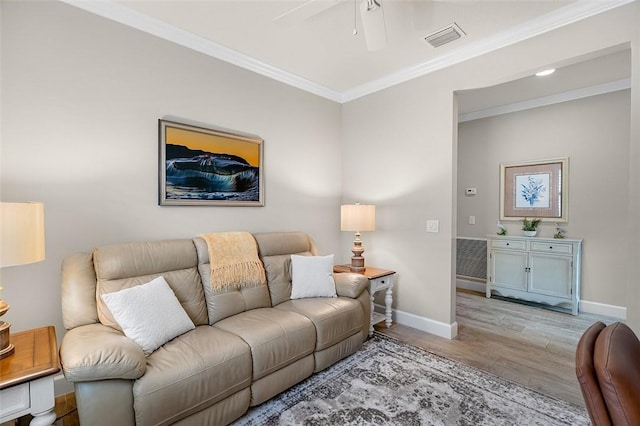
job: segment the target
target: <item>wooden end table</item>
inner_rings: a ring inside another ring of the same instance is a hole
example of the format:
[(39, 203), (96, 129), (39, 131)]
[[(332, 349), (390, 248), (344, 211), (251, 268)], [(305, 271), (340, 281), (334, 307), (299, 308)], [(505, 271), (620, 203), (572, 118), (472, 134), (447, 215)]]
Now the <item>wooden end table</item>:
[(53, 375), (60, 371), (55, 330), (54, 326), (49, 326), (12, 334), (10, 338), (15, 347), (14, 354), (5, 358), (0, 361), (0, 423), (15, 419), (30, 413), (33, 417), (30, 426), (51, 425), (56, 421), (56, 415), (54, 411), (55, 401)]
[[(369, 279), (369, 289), (371, 304), (371, 316), (369, 332), (369, 336), (373, 335), (374, 328), (374, 324), (384, 320), (387, 327), (390, 327), (392, 323), (392, 304), (393, 298), (392, 294), (393, 284), (393, 279), (396, 272), (389, 270), (366, 266), (364, 271), (360, 273)], [(385, 315), (379, 314), (374, 311), (374, 297), (376, 293), (386, 289), (385, 298)], [(350, 265), (334, 265), (334, 272), (339, 273), (350, 272)]]

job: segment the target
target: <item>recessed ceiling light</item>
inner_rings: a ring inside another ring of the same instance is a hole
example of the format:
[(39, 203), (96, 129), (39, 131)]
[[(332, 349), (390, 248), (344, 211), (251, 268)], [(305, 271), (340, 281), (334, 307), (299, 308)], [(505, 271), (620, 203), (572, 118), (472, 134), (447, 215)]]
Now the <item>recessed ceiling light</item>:
[(553, 74), (555, 71), (555, 69), (546, 69), (548, 70), (544, 70), (537, 73), (535, 75), (539, 77), (546, 76)]

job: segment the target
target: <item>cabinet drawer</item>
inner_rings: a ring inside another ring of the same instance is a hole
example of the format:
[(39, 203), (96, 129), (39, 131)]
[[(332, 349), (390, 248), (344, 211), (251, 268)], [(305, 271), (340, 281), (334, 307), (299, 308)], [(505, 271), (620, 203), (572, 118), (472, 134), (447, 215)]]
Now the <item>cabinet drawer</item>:
[(0, 399), (2, 402), (0, 409), (0, 418), (5, 419), (10, 419), (27, 412), (30, 407), (29, 386), (29, 382), (4, 389), (0, 393)]
[(378, 291), (385, 289), (388, 289), (392, 284), (392, 277), (390, 276), (383, 276), (385, 277), (381, 277), (369, 280), (370, 284), (370, 292), (373, 294)]
[(492, 248), (514, 249), (515, 250), (526, 250), (526, 242), (517, 240), (491, 240), (491, 244)]
[(557, 243), (531, 242), (531, 250), (539, 252), (549, 252), (565, 254), (572, 254), (572, 245), (568, 244)]

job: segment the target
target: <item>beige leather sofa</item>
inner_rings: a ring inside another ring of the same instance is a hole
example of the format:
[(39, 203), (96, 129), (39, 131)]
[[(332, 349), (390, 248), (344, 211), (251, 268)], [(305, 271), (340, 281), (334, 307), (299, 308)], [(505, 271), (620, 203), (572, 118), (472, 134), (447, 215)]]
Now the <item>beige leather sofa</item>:
[[(240, 290), (233, 288), (214, 292), (208, 284), (210, 280), (209, 253), (202, 238), (131, 243), (97, 248), (91, 253), (74, 254), (65, 259), (62, 266), (62, 304), (64, 325), (67, 330), (60, 349), (60, 357), (65, 377), (74, 384), (79, 417), (82, 425), (226, 425), (240, 417), (252, 406), (260, 404), (295, 384), (358, 350), (366, 338), (369, 326), (370, 304), (366, 278), (356, 274), (334, 274), (338, 298), (311, 298), (291, 300), (290, 254), (317, 255), (313, 241), (305, 233), (254, 233), (269, 285)], [(121, 331), (100, 322), (99, 310), (103, 308), (97, 295), (101, 288), (126, 288), (145, 283), (161, 274), (196, 327), (166, 343), (148, 356)]]

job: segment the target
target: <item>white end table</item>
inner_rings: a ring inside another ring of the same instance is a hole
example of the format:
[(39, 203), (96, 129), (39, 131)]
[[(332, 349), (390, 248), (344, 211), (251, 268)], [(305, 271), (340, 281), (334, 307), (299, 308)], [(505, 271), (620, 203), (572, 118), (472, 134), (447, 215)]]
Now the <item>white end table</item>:
[(16, 333), (10, 336), (11, 342), (15, 347), (15, 351), (12, 355), (0, 360), (0, 423), (15, 419), (30, 413), (34, 417), (29, 424), (33, 426), (51, 425), (56, 421), (53, 375), (60, 371), (55, 330), (53, 326), (40, 328)]
[[(392, 306), (393, 298), (392, 293), (395, 271), (366, 266), (365, 270), (360, 273), (369, 279), (369, 289), (371, 304), (371, 317), (369, 333), (370, 337), (373, 333), (375, 324), (383, 320), (388, 328), (392, 323)], [(374, 311), (374, 297), (376, 293), (386, 289), (385, 298), (385, 315), (379, 314)], [(334, 265), (334, 272), (351, 272), (348, 264), (346, 265)]]

